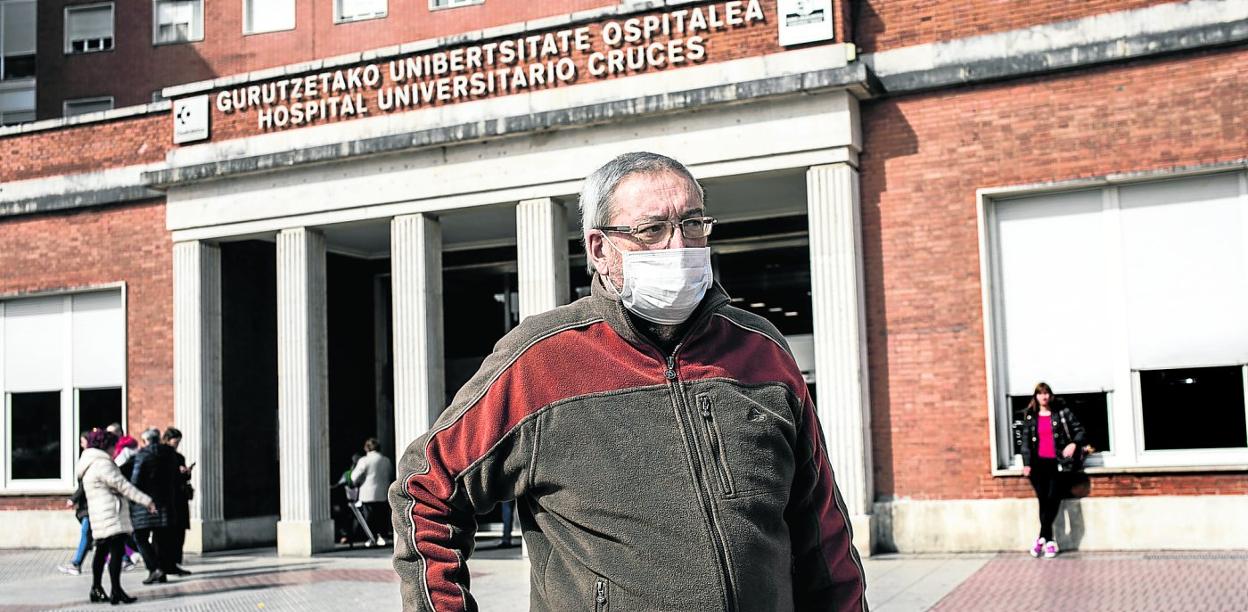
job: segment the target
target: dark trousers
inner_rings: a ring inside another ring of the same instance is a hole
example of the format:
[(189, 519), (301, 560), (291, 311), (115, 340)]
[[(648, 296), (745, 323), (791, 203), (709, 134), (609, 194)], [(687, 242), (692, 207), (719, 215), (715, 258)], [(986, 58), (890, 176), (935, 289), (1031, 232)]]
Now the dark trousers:
[(1049, 541), (1053, 539), (1053, 524), (1059, 511), (1061, 502), (1070, 488), (1066, 474), (1057, 470), (1057, 461), (1053, 459), (1036, 458), (1031, 461), (1031, 470), (1029, 479), (1036, 494), (1039, 504), (1039, 518), (1040, 524), (1039, 537)]
[(140, 529), (135, 531), (135, 537), (146, 568), (149, 572), (158, 569), (168, 572), (176, 562), (174, 529), (163, 527), (162, 528)]
[(390, 537), (392, 531), (391, 524), (389, 503), (385, 501), (378, 502), (365, 502), (362, 507), (362, 513), (369, 528), (375, 537)]
[(513, 515), (514, 501), (505, 501), (501, 503), (502, 533), (500, 540), (501, 543), (510, 544), (512, 538), (513, 522)]
[(166, 530), (164, 549), (159, 551), (162, 560), (170, 570), (183, 562), (183, 550), (185, 539), (186, 530), (176, 527), (171, 527)]
[(130, 534), (118, 534), (96, 542), (96, 546), (92, 563), (92, 569), (93, 587), (101, 587), (103, 570), (107, 559), (112, 592), (116, 593), (121, 591), (120, 580), (122, 562), (125, 556), (125, 546)]

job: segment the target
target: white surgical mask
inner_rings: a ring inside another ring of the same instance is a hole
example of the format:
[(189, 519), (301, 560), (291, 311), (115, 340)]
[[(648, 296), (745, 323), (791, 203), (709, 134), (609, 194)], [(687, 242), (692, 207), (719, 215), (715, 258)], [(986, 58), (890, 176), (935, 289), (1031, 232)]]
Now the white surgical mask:
[[(713, 281), (709, 247), (653, 250), (645, 251), (623, 251), (612, 245), (623, 257), (623, 288), (616, 292), (625, 308), (645, 320), (664, 325), (676, 325), (686, 321), (699, 304)], [(607, 278), (605, 284), (614, 291), (616, 286)]]

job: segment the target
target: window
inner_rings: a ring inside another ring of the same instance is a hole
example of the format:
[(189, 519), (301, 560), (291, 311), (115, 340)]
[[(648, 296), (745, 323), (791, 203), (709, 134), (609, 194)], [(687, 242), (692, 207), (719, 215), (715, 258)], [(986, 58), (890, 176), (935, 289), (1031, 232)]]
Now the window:
[(484, 3), (484, 0), (431, 0), (429, 5), (431, 10), (450, 8), (461, 6), (480, 4)]
[(203, 40), (203, 0), (155, 0), (153, 15), (153, 44), (161, 44), (179, 43)]
[(86, 98), (71, 100), (66, 100), (63, 105), (63, 116), (67, 118), (90, 113), (110, 110), (113, 108), (114, 100), (111, 96)]
[(243, 0), (244, 24), (244, 34), (261, 33), (295, 29), (295, 0)]
[(110, 50), (114, 48), (113, 3), (65, 7), (65, 53), (83, 53)]
[(0, 2), (0, 69), (0, 80), (7, 80), (31, 78), (35, 77), (36, 55), (36, 5), (34, 0), (8, 0)]
[(35, 79), (9, 82), (0, 82), (0, 125), (8, 125), (35, 120)]
[(387, 0), (334, 0), (335, 14), (335, 22), (339, 23), (385, 17), (387, 13)]
[(1248, 243), (1248, 173), (1223, 173), (1062, 193), (998, 199), (987, 204), (986, 219), (993, 374), (997, 397), (999, 468), (1008, 465), (1016, 450), (1011, 429), (1037, 382), (1049, 382), (1086, 427), (1090, 443), (1102, 452), (1094, 461), (1108, 466), (1195, 466), (1240, 463), (1248, 460), (1248, 412), (1245, 407), (1248, 375)]
[(125, 351), (122, 291), (112, 290), (0, 301), (0, 390), (3, 394), (4, 419), (0, 419), (0, 472), (3, 476), (2, 490), (33, 491), (58, 491), (72, 488), (74, 462), (77, 458), (79, 431), (122, 421), (124, 390)]

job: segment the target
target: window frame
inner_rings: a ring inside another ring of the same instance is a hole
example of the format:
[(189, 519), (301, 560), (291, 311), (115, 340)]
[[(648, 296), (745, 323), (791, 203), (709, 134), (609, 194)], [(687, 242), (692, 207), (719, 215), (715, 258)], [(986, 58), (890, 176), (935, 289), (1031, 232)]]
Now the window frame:
[(292, 8), (292, 19), (291, 26), (287, 28), (272, 29), (264, 30), (256, 30), (250, 22), (251, 15), (248, 9), (251, 4), (257, 0), (241, 0), (242, 14), (242, 34), (245, 36), (258, 35), (271, 33), (292, 31), (296, 29), (298, 20), (297, 16), (298, 4), (295, 0), (289, 0)]
[[(35, 5), (36, 12), (35, 27), (35, 36), (36, 48), (32, 50), (29, 56), (35, 58), (37, 70), (38, 59), (37, 42), (38, 38), (37, 33), (38, 24), (37, 7), (37, 0), (0, 0), (0, 82), (7, 80), (16, 81), (23, 81), (27, 79), (33, 80), (36, 76), (24, 77), (20, 77), (17, 79), (6, 79), (7, 69), (7, 60), (8, 56), (4, 54), (3, 47), (4, 42), (3, 35), (4, 22), (6, 11), (4, 7), (8, 5), (22, 3), (30, 3)], [(22, 55), (14, 57), (26, 57), (26, 55)]]
[[(115, 97), (111, 96), (95, 96), (62, 100), (62, 118), (66, 118), (77, 117), (90, 114), (97, 112), (105, 112), (115, 109)], [(69, 105), (72, 103), (87, 103), (104, 101), (107, 100), (110, 104), (110, 108), (102, 111), (91, 111), (83, 113), (78, 113), (72, 116), (68, 114)]]
[(129, 335), (127, 315), (128, 307), (128, 288), (125, 282), (115, 282), (41, 292), (0, 294), (0, 323), (4, 319), (6, 307), (9, 302), (26, 298), (61, 297), (64, 301), (62, 313), (65, 336), (63, 340), (63, 371), (60, 391), (61, 431), (61, 479), (15, 480), (11, 477), (10, 454), (12, 450), (10, 396), (5, 379), (5, 325), (0, 324), (0, 408), (4, 411), (0, 418), (0, 496), (40, 494), (70, 494), (76, 487), (74, 470), (79, 454), (78, 436), (81, 432), (78, 416), (78, 390), (73, 383), (72, 322), (72, 301), (74, 296), (89, 293), (118, 291), (122, 313), (121, 414), (123, 428), (128, 428), (128, 361)]
[[(69, 5), (63, 8), (63, 38), (65, 55), (84, 55), (93, 53), (110, 52), (116, 49), (116, 11), (115, 2), (110, 1), (87, 4)], [(106, 49), (100, 49), (77, 51), (73, 49), (69, 25), (70, 13), (94, 8), (98, 8), (104, 6), (108, 6), (110, 15), (111, 45)]]
[(428, 6), (430, 11), (437, 11), (446, 10), (484, 4), (485, 0), (445, 0), (448, 4), (440, 6), (436, 5), (437, 0), (428, 0)]
[[(1005, 367), (1006, 349), (1001, 315), (1004, 305), (1000, 289), (1004, 285), (999, 264), (1001, 252), (996, 230), (995, 208), (1000, 202), (1021, 197), (1049, 195), (1096, 188), (1101, 191), (1101, 234), (1104, 238), (1107, 256), (1109, 307), (1119, 314), (1115, 319), (1111, 347), (1114, 388), (1105, 390), (1111, 451), (1090, 456), (1087, 465), (1091, 472), (1215, 471), (1248, 469), (1248, 448), (1146, 450), (1144, 446), (1143, 405), (1139, 371), (1131, 367), (1125, 315), (1127, 304), (1118, 195), (1119, 187), (1150, 184), (1217, 174), (1233, 174), (1238, 178), (1240, 207), (1248, 221), (1248, 171), (1242, 164), (1228, 165), (1151, 173), (1147, 175), (1111, 176), (1035, 186), (1017, 186), (977, 189), (977, 215), (989, 430), (988, 443), (990, 448), (992, 475), (997, 476), (1015, 476), (1021, 474), (1021, 465), (1011, 451), (1010, 410)], [(1240, 366), (1244, 379), (1246, 424), (1248, 420), (1248, 364), (1222, 363), (1200, 363), (1185, 367)], [(1245, 247), (1248, 252), (1248, 230), (1246, 226)]]
[[(204, 41), (204, 6), (205, 0), (152, 0), (152, 46), (159, 46), (185, 44)], [(198, 18), (197, 24), (193, 15), (191, 25), (191, 35), (187, 40), (163, 41), (158, 40), (160, 28), (159, 13), (159, 7), (162, 3), (185, 1), (197, 3), (199, 7), (197, 12)]]
[(383, 19), (389, 16), (389, 6), (390, 0), (382, 0), (386, 6), (380, 13), (376, 13), (360, 16), (344, 17), (342, 13), (342, 5), (351, 0), (332, 0), (334, 25), (336, 25), (352, 23), (377, 19)]

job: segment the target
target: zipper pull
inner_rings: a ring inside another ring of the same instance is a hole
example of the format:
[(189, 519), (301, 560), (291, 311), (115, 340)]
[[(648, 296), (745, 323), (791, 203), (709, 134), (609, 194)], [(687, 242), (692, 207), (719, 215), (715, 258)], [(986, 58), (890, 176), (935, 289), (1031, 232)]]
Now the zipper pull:
[(669, 380), (675, 380), (677, 376), (675, 368), (675, 358), (674, 354), (668, 356), (667, 361), (667, 369), (665, 373), (665, 377)]
[(605, 584), (601, 579), (596, 582), (596, 602), (600, 606), (606, 603), (607, 599)]
[(699, 398), (698, 404), (699, 406), (700, 412), (703, 418), (709, 421), (712, 417), (710, 409), (709, 401), (705, 398)]

